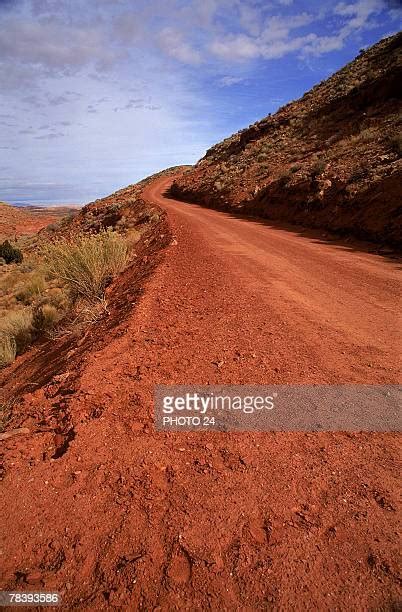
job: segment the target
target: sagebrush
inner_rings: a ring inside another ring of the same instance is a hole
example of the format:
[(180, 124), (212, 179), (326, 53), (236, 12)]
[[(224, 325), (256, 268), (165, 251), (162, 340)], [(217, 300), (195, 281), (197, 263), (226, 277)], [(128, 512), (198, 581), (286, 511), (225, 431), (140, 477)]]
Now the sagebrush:
[(2, 367), (12, 362), (17, 354), (22, 353), (32, 340), (32, 312), (27, 308), (22, 310), (9, 312), (4, 316), (0, 322), (0, 366)]
[(114, 231), (104, 230), (96, 234), (86, 235), (82, 234), (71, 240), (61, 240), (46, 246), (44, 252), (47, 268), (52, 275), (61, 279), (69, 288), (74, 298), (80, 297), (90, 301), (102, 299), (106, 288), (114, 276), (123, 270), (128, 260), (128, 244), (124, 237)]

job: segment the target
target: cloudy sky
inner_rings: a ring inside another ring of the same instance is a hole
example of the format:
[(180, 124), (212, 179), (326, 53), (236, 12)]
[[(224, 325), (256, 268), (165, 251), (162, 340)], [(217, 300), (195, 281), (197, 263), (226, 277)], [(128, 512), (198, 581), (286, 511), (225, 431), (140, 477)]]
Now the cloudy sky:
[(402, 13), (402, 0), (221, 0), (0, 0), (0, 200), (12, 202), (86, 202), (111, 192), (165, 167), (182, 163), (193, 163), (214, 143), (272, 112), (290, 100), (296, 98), (356, 56), (360, 49), (400, 29)]

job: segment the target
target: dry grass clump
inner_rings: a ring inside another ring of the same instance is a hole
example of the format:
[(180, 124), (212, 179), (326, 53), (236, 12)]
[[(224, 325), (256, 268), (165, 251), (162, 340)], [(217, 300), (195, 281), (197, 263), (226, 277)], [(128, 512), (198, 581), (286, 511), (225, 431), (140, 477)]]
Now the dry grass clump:
[(46, 284), (45, 279), (41, 273), (34, 273), (28, 280), (26, 283), (17, 288), (17, 291), (15, 296), (17, 300), (27, 305), (31, 304), (34, 300), (39, 298), (44, 292), (46, 288)]
[(393, 151), (399, 155), (400, 156), (402, 156), (402, 133), (398, 133), (390, 138), (390, 145)]
[(32, 324), (34, 329), (38, 333), (48, 330), (55, 326), (60, 320), (63, 313), (59, 310), (53, 305), (48, 303), (44, 303), (39, 305), (34, 309), (33, 314)]
[(9, 364), (13, 362), (16, 356), (16, 344), (14, 338), (8, 334), (0, 331), (0, 368), (4, 367)]
[(64, 282), (69, 288), (74, 298), (80, 297), (90, 301), (102, 299), (105, 289), (111, 281), (113, 277), (123, 270), (128, 260), (128, 243), (121, 235), (114, 231), (105, 230), (95, 234), (87, 235), (81, 234), (73, 240), (61, 240), (46, 246), (44, 250), (45, 262), (50, 273)]
[(0, 366), (2, 367), (10, 363), (14, 360), (16, 355), (24, 351), (31, 341), (33, 328), (32, 325), (32, 312), (28, 309), (26, 309), (8, 312), (0, 322)]

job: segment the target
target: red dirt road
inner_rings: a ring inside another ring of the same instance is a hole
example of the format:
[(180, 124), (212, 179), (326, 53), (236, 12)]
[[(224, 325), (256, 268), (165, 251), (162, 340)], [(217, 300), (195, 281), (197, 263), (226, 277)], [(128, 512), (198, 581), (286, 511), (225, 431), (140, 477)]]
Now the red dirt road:
[(31, 394), (27, 401), (32, 413), (36, 406), (60, 407), (67, 401), (75, 433), (66, 452), (53, 460), (42, 450), (53, 445), (53, 435), (45, 430), (32, 436), (29, 444), (17, 438), (7, 441), (6, 472), (0, 509), (6, 528), (3, 533), (1, 585), (5, 588), (60, 590), (67, 608), (91, 609), (230, 610), (395, 610), (401, 597), (398, 561), (400, 435), (396, 434), (288, 433), (158, 433), (153, 430), (153, 388), (156, 383), (397, 383), (398, 342), (396, 337), (398, 304), (397, 264), (377, 256), (344, 249), (254, 222), (235, 219), (218, 212), (164, 199), (161, 194), (170, 181), (163, 179), (146, 188), (143, 196), (167, 208), (175, 239), (148, 284), (123, 333), (86, 357), (73, 394), (69, 396), (68, 379), (62, 396), (52, 397), (51, 387)]
[[(245, 220), (195, 205), (165, 199), (161, 193), (169, 184), (169, 178), (147, 187), (144, 197), (166, 208), (170, 218), (185, 234), (185, 240), (191, 251), (183, 253), (183, 257), (190, 258), (192, 273), (187, 275), (192, 302), (197, 296), (205, 322), (200, 327), (200, 336), (204, 333), (203, 351), (208, 347), (211, 359), (226, 360), (219, 377), (227, 382), (248, 382), (325, 383), (335, 382), (378, 383), (397, 383), (401, 359), (402, 319), (400, 315), (401, 277), (398, 265), (380, 257), (330, 245), (255, 221)], [(231, 356), (236, 350), (253, 352), (257, 357), (240, 367), (224, 357), (227, 350)], [(183, 323), (192, 315), (186, 310)], [(191, 372), (189, 380), (198, 380)]]

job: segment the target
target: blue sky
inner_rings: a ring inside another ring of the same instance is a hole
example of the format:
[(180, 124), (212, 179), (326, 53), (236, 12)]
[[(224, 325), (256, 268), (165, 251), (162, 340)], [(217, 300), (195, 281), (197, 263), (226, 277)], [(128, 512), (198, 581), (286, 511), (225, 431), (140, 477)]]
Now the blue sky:
[(272, 112), (287, 102), (298, 97), (356, 56), (359, 50), (401, 29), (402, 0), (322, 0), (318, 2), (300, 0), (52, 0), (0, 0), (0, 201), (83, 203), (104, 195), (165, 167), (182, 163), (194, 163), (214, 143)]

